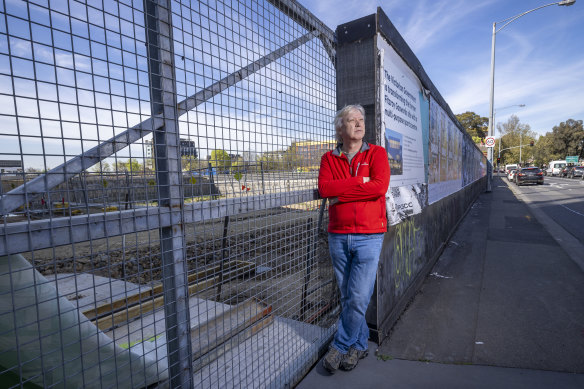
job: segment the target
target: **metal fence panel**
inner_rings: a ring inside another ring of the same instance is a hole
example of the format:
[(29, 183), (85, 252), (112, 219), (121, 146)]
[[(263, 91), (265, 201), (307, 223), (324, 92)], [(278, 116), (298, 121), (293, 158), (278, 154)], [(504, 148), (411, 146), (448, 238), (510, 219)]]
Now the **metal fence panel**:
[(0, 380), (8, 387), (143, 387), (148, 385), (210, 387), (278, 387), (293, 384), (316, 359), (319, 349), (330, 338), (339, 309), (323, 231), (325, 213), (316, 190), (319, 157), (334, 146), (332, 120), (336, 107), (335, 96), (334, 39), (331, 31), (294, 1), (147, 1), (5, 0), (0, 5), (0, 159), (15, 161), (16, 170), (0, 172)]

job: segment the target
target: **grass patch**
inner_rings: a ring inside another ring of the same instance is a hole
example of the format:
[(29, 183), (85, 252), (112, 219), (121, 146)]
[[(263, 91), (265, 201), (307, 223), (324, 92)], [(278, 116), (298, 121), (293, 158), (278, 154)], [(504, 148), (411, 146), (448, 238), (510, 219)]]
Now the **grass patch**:
[(393, 357), (389, 355), (381, 354), (378, 353), (377, 355), (377, 359), (379, 360), (386, 361), (395, 359)]

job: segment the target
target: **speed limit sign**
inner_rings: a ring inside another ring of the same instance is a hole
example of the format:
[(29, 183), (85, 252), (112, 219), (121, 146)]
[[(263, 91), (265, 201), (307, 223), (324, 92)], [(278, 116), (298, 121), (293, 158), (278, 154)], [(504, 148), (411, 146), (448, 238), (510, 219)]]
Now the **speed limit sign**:
[(495, 145), (495, 138), (493, 137), (486, 137), (485, 139), (485, 143), (486, 147), (494, 147)]

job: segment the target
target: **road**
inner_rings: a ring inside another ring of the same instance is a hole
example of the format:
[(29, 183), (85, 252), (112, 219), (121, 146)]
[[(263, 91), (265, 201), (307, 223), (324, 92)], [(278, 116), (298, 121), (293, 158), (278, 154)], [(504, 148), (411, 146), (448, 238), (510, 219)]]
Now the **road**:
[(581, 243), (584, 244), (584, 182), (581, 178), (573, 179), (554, 177), (545, 177), (543, 186), (537, 185), (525, 185), (517, 188), (523, 196), (540, 209)]

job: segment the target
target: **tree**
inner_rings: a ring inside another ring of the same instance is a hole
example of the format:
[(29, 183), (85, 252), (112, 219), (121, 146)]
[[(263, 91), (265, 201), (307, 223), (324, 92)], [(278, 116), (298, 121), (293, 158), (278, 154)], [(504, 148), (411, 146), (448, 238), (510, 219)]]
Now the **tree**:
[(455, 115), (458, 120), (461, 124), (467, 133), (473, 137), (479, 137), (482, 141), (487, 134), (488, 128), (488, 121), (489, 121), (487, 117), (482, 117), (473, 112), (467, 111), (466, 113), (460, 114)]
[(140, 164), (137, 160), (133, 159), (130, 159), (126, 161), (117, 161), (116, 164), (116, 171), (119, 172), (130, 172), (134, 174), (142, 173), (144, 169), (142, 164)]
[(283, 158), (283, 162), (287, 170), (296, 170), (297, 167), (302, 166), (302, 164), (311, 165), (315, 164), (312, 160), (308, 161), (304, 160), (302, 155), (300, 155), (296, 142), (294, 142), (284, 151)]
[(230, 170), (232, 174), (240, 173), (245, 171), (246, 167), (245, 162), (242, 157), (238, 155), (239, 156), (237, 156), (231, 160), (231, 168)]
[(27, 173), (43, 173), (47, 170), (38, 168), (33, 167), (29, 167), (25, 169), (26, 174)]
[(272, 170), (281, 170), (283, 163), (283, 153), (280, 151), (274, 151), (270, 152), (265, 152), (258, 158), (258, 162), (261, 162), (262, 169), (265, 171)]
[(111, 167), (109, 163), (107, 162), (101, 161), (91, 167), (91, 171), (94, 172), (98, 173), (107, 172), (111, 172)]
[(475, 144), (484, 144), (484, 138), (482, 138), (478, 136), (472, 136), (472, 139)]
[(576, 156), (580, 155), (584, 156), (584, 132), (582, 120), (577, 120), (569, 119), (566, 122), (562, 122), (558, 125), (553, 127), (553, 130), (540, 137), (534, 148), (534, 155), (535, 163), (540, 166), (544, 165), (553, 160), (562, 160), (569, 156)]
[(188, 171), (193, 172), (208, 168), (208, 162), (199, 160), (196, 158), (192, 156), (182, 156), (181, 158), (181, 162), (182, 170), (184, 171)]
[(546, 165), (549, 161), (561, 159), (558, 153), (552, 153), (552, 136), (549, 131), (546, 135), (540, 136), (535, 144), (533, 152), (534, 152), (534, 165), (538, 166), (542, 166)]
[(210, 162), (213, 167), (219, 172), (223, 172), (226, 170), (228, 170), (231, 165), (231, 158), (227, 152), (223, 150), (217, 149), (211, 152)]
[[(501, 151), (501, 157), (504, 164), (519, 163), (521, 154), (521, 162), (523, 163), (531, 161), (533, 164), (534, 156), (534, 147), (529, 147), (530, 141), (535, 141), (537, 134), (531, 130), (529, 124), (522, 124), (516, 115), (512, 115), (505, 123), (497, 125), (499, 132), (503, 134), (501, 137)], [(520, 148), (520, 145), (525, 146)]]
[(551, 144), (552, 150), (560, 159), (563, 159), (567, 156), (575, 156), (579, 155), (583, 146), (584, 135), (583, 120), (577, 120), (569, 119), (565, 122), (561, 122), (558, 126), (554, 126), (551, 134), (552, 140)]

